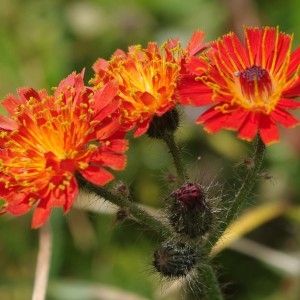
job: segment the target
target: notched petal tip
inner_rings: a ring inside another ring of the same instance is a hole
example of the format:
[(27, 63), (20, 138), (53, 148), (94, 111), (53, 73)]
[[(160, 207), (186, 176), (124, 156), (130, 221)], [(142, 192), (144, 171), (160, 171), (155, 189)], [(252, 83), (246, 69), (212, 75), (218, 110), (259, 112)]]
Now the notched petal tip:
[(198, 54), (203, 51), (209, 47), (209, 43), (203, 44), (203, 42), (205, 35), (204, 31), (198, 30), (196, 30), (193, 34), (186, 48), (187, 51), (190, 56), (194, 56), (194, 55)]
[(109, 64), (108, 61), (102, 58), (98, 58), (100, 59), (97, 59), (95, 63), (94, 63), (92, 67), (94, 71), (94, 72), (105, 71), (107, 68)]

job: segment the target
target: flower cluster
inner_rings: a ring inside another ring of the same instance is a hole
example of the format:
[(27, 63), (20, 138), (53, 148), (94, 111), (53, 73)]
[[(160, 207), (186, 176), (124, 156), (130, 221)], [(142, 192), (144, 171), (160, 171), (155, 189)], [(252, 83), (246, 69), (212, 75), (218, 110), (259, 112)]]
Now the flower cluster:
[(292, 52), (292, 36), (281, 32), (276, 28), (245, 28), (244, 44), (240, 41), (234, 33), (230, 33), (210, 43), (203, 44), (204, 34), (201, 30), (194, 33), (187, 46), (183, 49), (178, 39), (169, 39), (160, 47), (154, 42), (149, 42), (146, 49), (139, 45), (129, 47), (127, 52), (118, 49), (109, 60), (101, 58), (96, 61), (93, 67), (95, 74), (89, 85), (85, 85), (83, 72), (79, 74), (73, 73), (59, 83), (50, 96), (45, 90), (37, 91), (31, 88), (18, 89), (17, 96), (9, 95), (1, 102), (10, 117), (0, 115), (0, 197), (4, 200), (0, 213), (23, 214), (35, 206), (32, 224), (35, 228), (43, 225), (47, 220), (53, 207), (62, 207), (65, 212), (69, 211), (78, 193), (77, 172), (93, 184), (101, 186), (111, 181), (115, 176), (107, 169), (124, 170), (126, 163), (127, 140), (125, 138), (127, 131), (134, 130), (134, 136), (139, 137), (147, 132), (155, 118), (163, 118), (178, 105), (211, 106), (196, 120), (208, 132), (215, 133), (222, 129), (237, 130), (239, 138), (250, 141), (258, 134), (266, 145), (279, 140), (278, 124), (291, 128), (300, 122), (286, 110), (298, 108), (300, 104), (295, 98), (300, 96), (300, 47)]

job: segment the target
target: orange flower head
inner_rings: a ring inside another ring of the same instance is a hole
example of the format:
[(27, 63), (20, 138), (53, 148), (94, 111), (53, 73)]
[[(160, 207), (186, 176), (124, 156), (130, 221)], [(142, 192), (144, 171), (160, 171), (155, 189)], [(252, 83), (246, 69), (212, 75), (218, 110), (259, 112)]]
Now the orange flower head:
[(78, 187), (75, 177), (75, 172), (79, 172), (88, 180), (99, 185), (103, 185), (112, 180), (113, 176), (105, 167), (121, 171), (125, 166), (126, 160), (123, 153), (127, 147), (126, 141), (116, 136), (119, 126), (118, 120), (106, 118), (117, 109), (118, 104), (112, 100), (118, 91), (117, 86), (111, 82), (105, 85), (98, 91), (94, 92), (83, 84), (83, 72), (79, 74), (72, 73), (58, 85), (53, 95), (48, 95), (45, 90), (37, 91), (31, 88), (23, 88), (18, 91), (18, 98), (10, 94), (1, 102), (11, 117), (0, 116), (0, 197), (4, 199), (4, 204), (1, 209), (0, 213), (9, 213), (17, 215), (26, 213), (32, 206), (36, 206), (31, 227), (35, 228), (44, 224), (47, 220), (53, 207), (62, 207), (66, 213), (70, 209), (78, 191)]
[(293, 99), (300, 96), (300, 80), (299, 76), (300, 54), (300, 47), (292, 53), (292, 36), (281, 32), (276, 28), (263, 27), (262, 29), (256, 28), (245, 28), (244, 45), (240, 42), (234, 33), (230, 33), (211, 43), (211, 47), (203, 57), (193, 58), (188, 62), (186, 67), (191, 73), (183, 76), (179, 85), (180, 103), (201, 106), (211, 104), (212, 106), (198, 118), (197, 122), (203, 124), (205, 129), (211, 133), (215, 133), (224, 128), (238, 131), (238, 137), (250, 141), (258, 133), (265, 144), (269, 144), (279, 140), (278, 123), (289, 128), (299, 123), (286, 109), (294, 109), (300, 106), (299, 102)]
[(182, 62), (191, 56), (200, 51), (205, 47), (202, 43), (204, 36), (204, 32), (196, 31), (190, 41), (186, 49), (182, 49), (178, 40), (174, 39), (169, 40), (159, 48), (157, 43), (149, 42), (145, 50), (139, 45), (129, 47), (128, 54), (121, 50), (117, 50), (109, 61), (100, 58), (96, 62), (93, 67), (95, 75), (91, 82), (96, 90), (111, 80), (116, 80), (119, 86), (118, 98), (122, 101), (117, 113), (118, 113), (123, 130), (126, 131), (136, 127), (135, 136), (140, 136), (146, 132), (152, 120), (153, 116), (161, 116), (174, 108), (176, 104), (175, 91), (177, 84), (177, 80), (181, 70)]

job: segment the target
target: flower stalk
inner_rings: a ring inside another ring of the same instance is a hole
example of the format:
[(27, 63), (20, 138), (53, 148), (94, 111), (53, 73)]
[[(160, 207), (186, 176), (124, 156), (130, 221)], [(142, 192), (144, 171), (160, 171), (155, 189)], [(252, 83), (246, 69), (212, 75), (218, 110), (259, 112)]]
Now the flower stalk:
[(265, 146), (263, 142), (258, 135), (255, 145), (253, 156), (253, 165), (251, 168), (247, 168), (248, 170), (246, 174), (244, 179), (242, 180), (242, 184), (237, 192), (228, 209), (227, 215), (222, 220), (216, 230), (210, 234), (209, 238), (206, 244), (208, 251), (209, 252), (213, 246), (218, 240), (230, 223), (234, 220), (246, 203), (247, 198), (253, 189), (254, 186), (260, 172), (265, 153)]
[(102, 187), (94, 184), (85, 180), (81, 175), (77, 175), (77, 179), (80, 187), (84, 189), (94, 193), (99, 196), (116, 205), (121, 208), (127, 208), (130, 215), (136, 219), (140, 224), (148, 228), (157, 232), (161, 238), (171, 235), (171, 230), (158, 219), (147, 212), (136, 204), (130, 201), (126, 198), (119, 195), (117, 195)]
[(198, 265), (195, 270), (195, 278), (189, 284), (189, 292), (186, 300), (193, 300), (197, 297), (199, 297), (195, 299), (219, 300), (224, 300), (216, 274), (209, 261)]
[(224, 298), (223, 297), (215, 272), (210, 264), (206, 264), (208, 265), (203, 265), (201, 266), (202, 270), (202, 275), (201, 279), (203, 279), (202, 284), (206, 285), (205, 295), (206, 293), (206, 298), (212, 300), (221, 300)]
[[(238, 214), (246, 202), (245, 201), (251, 192), (257, 179), (257, 175), (259, 174), (265, 153), (265, 146), (259, 136), (257, 139), (253, 156), (253, 167), (248, 169), (248, 171), (241, 185), (234, 198), (226, 216), (215, 230), (210, 234), (206, 243), (202, 250), (203, 252), (203, 259), (207, 261), (198, 265), (195, 270), (195, 279), (192, 284), (199, 285), (199, 281), (206, 287), (203, 291), (205, 299), (216, 300), (222, 300), (223, 298), (215, 273), (209, 259), (211, 249), (215, 244), (228, 226)], [(192, 286), (190, 291), (197, 290), (197, 286)]]
[(169, 149), (171, 155), (173, 159), (174, 163), (177, 173), (178, 177), (179, 177), (181, 182), (183, 183), (183, 182), (187, 181), (188, 177), (182, 161), (180, 149), (177, 144), (175, 140), (174, 133), (168, 133), (163, 136), (164, 143), (165, 142)]

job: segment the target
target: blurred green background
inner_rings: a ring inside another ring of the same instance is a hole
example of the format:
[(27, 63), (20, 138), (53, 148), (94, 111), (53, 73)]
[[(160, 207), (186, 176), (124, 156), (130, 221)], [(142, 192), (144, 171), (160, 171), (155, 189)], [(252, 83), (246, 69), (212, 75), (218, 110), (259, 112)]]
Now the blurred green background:
[[(131, 44), (145, 44), (149, 41), (162, 42), (171, 37), (179, 37), (184, 45), (196, 28), (206, 31), (206, 42), (232, 30), (242, 35), (242, 25), (279, 25), (281, 30), (290, 33), (295, 33), (294, 47), (300, 43), (300, 2), (295, 0), (191, 0), (187, 1), (175, 0), (0, 0), (0, 94), (3, 99), (7, 93), (14, 93), (18, 87), (27, 86), (50, 89), (75, 69), (78, 73), (86, 67), (86, 80), (94, 75), (91, 67), (98, 57), (108, 58), (118, 48), (126, 49)], [(60, 211), (55, 210), (50, 221), (53, 232), (53, 251), (47, 300), (102, 300), (180, 299), (180, 294), (176, 289), (171, 293), (167, 282), (162, 282), (151, 266), (153, 250), (158, 246), (158, 238), (153, 232), (147, 231), (129, 220), (120, 225), (114, 224), (114, 217), (106, 207), (101, 214), (91, 212), (87, 210), (73, 209), (65, 218)], [(289, 208), (280, 216), (249, 233), (246, 238), (266, 247), (266, 256), (272, 256), (270, 248), (288, 255), (292, 265), (297, 266), (299, 255), (299, 236), (300, 154), (299, 129), (282, 131), (282, 142), (269, 148), (264, 170), (273, 176), (268, 180), (258, 179), (257, 189), (250, 200), (250, 206), (280, 201), (289, 203)], [(294, 270), (282, 257), (274, 258), (274, 265), (270, 266), (262, 254), (254, 247), (252, 257), (230, 249), (224, 250), (215, 260), (223, 290), (228, 298), (236, 300), (260, 300), (299, 299), (300, 268)], [(187, 108), (178, 137), (184, 148), (184, 157), (194, 180), (206, 183), (214, 178), (234, 188), (233, 183), (237, 178), (236, 163), (251, 151), (251, 146), (236, 140), (234, 134), (225, 132), (212, 136), (205, 135), (201, 129), (191, 123), (198, 113)], [(38, 230), (30, 230), (31, 214), (16, 218), (0, 216), (0, 300), (25, 300), (31, 297), (38, 247)], [(130, 186), (134, 200), (155, 208), (161, 208), (165, 197), (169, 192), (166, 182), (166, 176), (171, 169), (171, 160), (164, 145), (144, 137), (132, 142), (128, 156), (128, 168), (116, 176)], [(89, 194), (90, 205), (97, 207), (97, 199)], [(128, 296), (114, 296), (117, 292), (132, 293)]]

